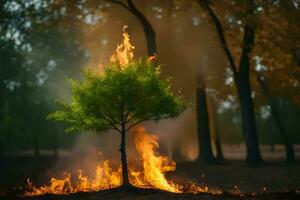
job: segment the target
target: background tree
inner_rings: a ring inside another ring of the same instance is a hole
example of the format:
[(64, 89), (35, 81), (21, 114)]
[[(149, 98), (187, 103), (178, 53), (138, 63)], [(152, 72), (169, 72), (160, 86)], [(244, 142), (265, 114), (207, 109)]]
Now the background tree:
[[(248, 52), (249, 62), (252, 67), (248, 70), (249, 81), (252, 81), (252, 93), (260, 91), (255, 84), (257, 80), (259, 84), (258, 87), (261, 87), (264, 94), (270, 101), (271, 108), (274, 118), (277, 118), (276, 123), (278, 127), (282, 127), (280, 118), (276, 117), (275, 104), (271, 102), (270, 94), (266, 90), (266, 83), (262, 81), (267, 76), (272, 79), (282, 79), (276, 81), (277, 87), (277, 91), (285, 91), (283, 96), (286, 97), (296, 92), (298, 86), (290, 84), (295, 82), (299, 70), (295, 66), (296, 60), (291, 50), (297, 45), (299, 30), (297, 27), (297, 18), (299, 18), (299, 11), (296, 15), (298, 9), (297, 2), (291, 1), (270, 2), (258, 1), (254, 7), (255, 21), (243, 14), (243, 5), (236, 2), (228, 1), (220, 3), (203, 0), (198, 0), (200, 4), (208, 14), (210, 20), (214, 25), (220, 43), (231, 69), (233, 69), (233, 78), (236, 74), (234, 71), (236, 63), (238, 59), (243, 60), (238, 56), (242, 56), (243, 48), (237, 48), (239, 42), (242, 41), (242, 34), (246, 35), (246, 29), (243, 28), (244, 24), (250, 23), (250, 28), (255, 26), (255, 40), (250, 44), (243, 47), (251, 47), (254, 51)], [(286, 148), (287, 156), (287, 160), (292, 160), (293, 154), (292, 145), (289, 144), (287, 137), (284, 131), (280, 131)], [(274, 74), (278, 73), (283, 74), (280, 78)], [(256, 79), (256, 73), (260, 76), (266, 76)], [(274, 57), (274, 48), (277, 50), (276, 57)], [(243, 72), (240, 65), (238, 74)], [(272, 43), (268, 38), (276, 38)], [(288, 72), (294, 72), (293, 76)], [(230, 10), (230, 14), (228, 16), (228, 10)], [(281, 90), (282, 86), (286, 90)], [(254, 104), (251, 109), (254, 110)], [(228, 6), (233, 4), (234, 7)], [(283, 130), (283, 127), (278, 129)]]
[(239, 63), (239, 67), (237, 68), (233, 57), (227, 45), (222, 25), (220, 21), (210, 6), (207, 0), (199, 0), (199, 4), (205, 9), (213, 22), (217, 31), (218, 37), (227, 58), (232, 71), (239, 98), (240, 103), (243, 122), (243, 130), (246, 144), (247, 152), (246, 161), (250, 163), (257, 163), (261, 162), (261, 158), (260, 151), (258, 145), (255, 117), (253, 102), (251, 95), (250, 76), (250, 55), (253, 48), (255, 37), (255, 24), (254, 17), (255, 5), (253, 0), (249, 0), (245, 1), (245, 11), (246, 15), (245, 19), (245, 24), (243, 28), (242, 51), (240, 55)]
[(198, 159), (210, 163), (216, 162), (213, 154), (211, 143), (210, 126), (209, 110), (208, 109), (207, 100), (206, 87), (204, 81), (203, 76), (199, 75), (197, 79), (199, 85), (197, 89), (196, 98), (197, 104), (196, 102), (197, 112), (197, 121), (199, 148), (199, 155)]
[[(74, 31), (74, 26), (68, 26), (65, 20), (67, 15), (63, 12), (55, 12), (55, 2), (40, 1), (38, 4), (32, 1), (27, 2), (8, 0), (4, 0), (0, 6), (1, 13), (0, 25), (0, 29), (1, 62), (0, 67), (1, 81), (0, 85), (1, 95), (0, 106), (2, 119), (0, 116), (0, 125), (2, 134), (0, 140), (3, 144), (0, 149), (4, 152), (13, 152), (18, 149), (34, 149), (35, 154), (38, 155), (40, 151), (40, 147), (45, 148), (51, 148), (51, 141), (55, 142), (56, 137), (53, 133), (58, 131), (51, 127), (45, 119), (48, 112), (54, 108), (53, 99), (58, 93), (51, 90), (55, 87), (64, 86), (59, 80), (64, 78), (67, 74), (73, 77), (78, 77), (79, 67), (84, 59), (85, 55), (79, 44), (77, 35), (73, 33), (71, 37), (70, 32)], [(31, 142), (23, 143), (24, 139), (17, 140), (10, 137), (12, 131), (19, 135), (18, 138), (25, 138)], [(49, 92), (53, 95), (52, 97), (46, 96)], [(14, 120), (16, 125), (12, 126)], [(32, 111), (28, 112), (29, 107)]]

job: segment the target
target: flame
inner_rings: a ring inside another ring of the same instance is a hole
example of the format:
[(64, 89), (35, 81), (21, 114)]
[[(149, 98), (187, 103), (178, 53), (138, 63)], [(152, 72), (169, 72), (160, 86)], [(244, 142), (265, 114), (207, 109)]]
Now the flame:
[[(167, 157), (159, 154), (157, 150), (159, 148), (158, 137), (157, 135), (147, 133), (144, 127), (140, 126), (134, 129), (135, 133), (135, 146), (142, 162), (143, 170), (136, 170), (134, 165), (129, 167), (129, 178), (132, 185), (142, 188), (154, 188), (176, 193), (184, 193), (182, 192), (195, 193), (208, 192), (218, 194), (221, 192), (217, 190), (211, 190), (207, 187), (202, 187), (193, 182), (190, 182), (184, 186), (175, 183), (171, 180), (167, 180), (165, 173), (176, 170), (176, 163)], [(77, 178), (75, 182), (71, 182), (71, 174), (67, 173), (64, 174), (64, 178), (60, 179), (55, 178), (51, 178), (49, 185), (44, 185), (39, 187), (34, 185), (33, 182), (28, 179), (27, 192), (23, 195), (28, 196), (35, 196), (47, 194), (67, 194), (79, 192), (90, 192), (104, 190), (114, 188), (121, 185), (121, 166), (114, 170), (112, 169), (108, 160), (105, 160), (103, 163), (98, 165), (95, 170), (95, 177), (92, 179), (84, 175), (82, 170), (79, 170)]]
[(38, 187), (34, 185), (30, 179), (27, 179), (28, 189), (27, 193), (26, 191), (24, 196), (35, 196), (47, 194), (66, 194), (80, 192), (87, 192), (98, 191), (113, 188), (119, 186), (121, 183), (121, 169), (119, 166), (118, 170), (114, 171), (111, 168), (108, 160), (103, 162), (103, 166), (98, 165), (95, 171), (95, 178), (90, 181), (88, 177), (83, 175), (83, 170), (78, 170), (77, 183), (71, 183), (71, 174), (66, 173), (64, 178), (62, 179), (51, 178), (50, 184)]
[(25, 193), (25, 196), (34, 196), (41, 195), (49, 193), (50, 194), (65, 194), (70, 192), (74, 189), (73, 188), (71, 185), (71, 180), (70, 182), (71, 176), (70, 174), (65, 174), (65, 177), (62, 179), (51, 178), (49, 186), (42, 186), (38, 188), (34, 186), (34, 185), (30, 179), (27, 179), (28, 187), (29, 187), (31, 191)]
[(118, 45), (115, 52), (111, 57), (111, 62), (118, 62), (121, 68), (121, 69), (125, 68), (132, 59), (134, 55), (133, 53), (133, 49), (135, 48), (130, 42), (130, 37), (128, 33), (127, 32), (128, 27), (126, 26), (124, 26), (122, 36), (123, 34), (123, 43)]
[[(176, 167), (176, 163), (170, 160), (168, 157), (164, 156), (156, 155), (156, 151), (159, 147), (158, 140), (158, 135), (152, 135), (146, 134), (145, 127), (140, 126), (135, 129), (135, 143), (136, 149), (140, 156), (143, 163), (143, 175), (142, 179), (137, 176), (142, 174), (138, 174), (135, 176), (137, 179), (137, 183), (148, 183), (153, 187), (171, 192), (180, 192), (180, 186), (175, 184), (172, 182), (168, 182), (165, 176), (165, 173), (171, 171), (175, 171)], [(143, 184), (139, 184), (136, 186), (140, 186)]]
[(149, 56), (148, 58), (148, 62), (154, 62), (156, 59), (156, 55), (152, 55), (154, 56)]

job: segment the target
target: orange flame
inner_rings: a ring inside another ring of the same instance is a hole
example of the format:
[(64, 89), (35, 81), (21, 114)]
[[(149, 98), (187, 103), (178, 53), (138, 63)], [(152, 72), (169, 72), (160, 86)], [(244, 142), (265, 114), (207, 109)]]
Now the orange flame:
[[(169, 171), (175, 171), (176, 167), (176, 163), (170, 160), (168, 157), (164, 156), (156, 155), (156, 152), (159, 147), (158, 140), (158, 135), (150, 135), (146, 134), (145, 127), (140, 126), (135, 129), (136, 130), (135, 137), (135, 145), (138, 152), (143, 162), (143, 175), (142, 179), (137, 178), (139, 183), (147, 182), (154, 187), (160, 189), (172, 192), (180, 192), (180, 186), (175, 184), (171, 182), (168, 182), (164, 174)], [(136, 186), (140, 186), (140, 184)]]
[[(140, 126), (135, 129), (135, 146), (138, 153), (143, 164), (143, 170), (141, 171), (134, 169), (134, 165), (129, 167), (130, 172), (129, 177), (131, 184), (137, 187), (144, 188), (154, 188), (176, 193), (188, 192), (189, 193), (198, 193), (202, 192), (221, 193), (217, 190), (209, 190), (208, 187), (200, 187), (195, 183), (191, 182), (183, 186), (175, 183), (165, 177), (165, 173), (176, 170), (176, 163), (167, 157), (161, 155), (156, 151), (159, 147), (158, 140), (158, 136), (153, 134), (147, 134), (145, 128)], [(102, 165), (98, 165), (95, 171), (95, 178), (90, 180), (88, 176), (85, 176), (81, 170), (78, 171), (77, 181), (74, 183), (71, 182), (71, 174), (66, 173), (64, 178), (62, 179), (51, 178), (50, 184), (38, 187), (33, 184), (29, 179), (27, 180), (28, 186), (28, 190), (25, 194), (25, 196), (36, 196), (46, 194), (66, 194), (80, 192), (88, 192), (97, 191), (114, 188), (121, 185), (121, 165), (115, 171), (111, 168), (108, 159)]]
[(111, 58), (111, 62), (117, 62), (119, 63), (121, 68), (124, 68), (132, 59), (134, 55), (133, 53), (133, 49), (135, 48), (130, 42), (130, 37), (128, 33), (127, 32), (128, 27), (126, 26), (124, 26), (122, 36), (123, 34), (123, 43), (118, 45), (116, 50), (114, 54), (113, 54)]

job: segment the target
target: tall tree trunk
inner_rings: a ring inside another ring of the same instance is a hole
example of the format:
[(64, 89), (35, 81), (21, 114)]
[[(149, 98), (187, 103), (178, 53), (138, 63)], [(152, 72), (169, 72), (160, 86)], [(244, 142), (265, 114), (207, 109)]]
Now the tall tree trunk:
[(290, 142), (285, 131), (283, 124), (282, 124), (278, 113), (276, 108), (272, 107), (275, 109), (270, 108), (272, 109), (272, 113), (274, 120), (275, 120), (279, 130), (281, 136), (286, 150), (286, 162), (289, 163), (294, 163), (295, 161), (295, 157), (294, 148), (292, 144)]
[(209, 98), (208, 97), (207, 105), (208, 109), (209, 117), (210, 133), (212, 137), (213, 146), (215, 147), (215, 156), (217, 160), (221, 162), (225, 160), (223, 153), (218, 130), (217, 123), (216, 111), (215, 107), (213, 103), (213, 99)]
[(293, 145), (289, 140), (287, 135), (283, 124), (280, 118), (279, 110), (277, 106), (276, 107), (276, 102), (273, 101), (271, 97), (269, 92), (268, 85), (266, 81), (259, 78), (257, 78), (258, 82), (259, 82), (262, 89), (270, 104), (272, 117), (273, 117), (276, 124), (280, 133), (280, 135), (283, 141), (284, 147), (285, 145), (286, 155), (286, 161), (287, 163), (291, 163), (295, 162), (295, 154)]
[(211, 143), (210, 133), (209, 124), (209, 119), (207, 105), (206, 95), (206, 91), (202, 87), (198, 87), (197, 90), (197, 120), (198, 130), (199, 150), (200, 154), (199, 155), (199, 159), (204, 160), (202, 161), (210, 163), (215, 161), (212, 150)]
[(148, 56), (152, 56), (156, 54), (157, 53), (156, 40), (155, 41), (156, 36), (155, 32), (151, 24), (145, 16), (139, 11), (135, 5), (132, 0), (127, 0), (127, 3), (130, 10), (136, 17), (138, 19), (142, 26), (146, 37), (147, 46), (147, 50)]
[[(259, 163), (262, 161), (258, 144), (258, 142), (254, 110), (253, 102), (251, 96), (251, 90), (249, 76), (250, 65), (249, 60), (249, 54), (251, 53), (254, 42), (255, 36), (255, 31), (254, 27), (247, 24), (244, 29), (244, 35), (242, 47), (242, 55), (240, 61), (239, 68), (239, 72), (235, 65), (233, 57), (228, 47), (223, 28), (218, 18), (214, 12), (209, 5), (208, 0), (198, 0), (199, 4), (207, 11), (213, 23), (214, 23), (221, 46), (225, 54), (231, 68), (233, 72), (233, 75), (239, 98), (242, 115), (243, 129), (247, 152), (246, 161), (247, 162), (252, 164)], [(254, 0), (247, 0), (247, 13), (253, 16), (254, 4)]]
[(225, 160), (225, 157), (224, 157), (222, 148), (221, 143), (219, 137), (215, 137), (217, 138), (214, 138), (214, 142), (216, 146), (216, 157), (217, 161), (222, 162), (226, 161)]
[[(242, 46), (242, 53), (240, 61), (239, 70), (239, 76), (237, 77), (238, 81), (238, 93), (240, 102), (243, 121), (244, 136), (246, 141), (247, 154), (246, 161), (249, 163), (259, 163), (262, 161), (259, 148), (257, 133), (253, 100), (251, 95), (250, 76), (250, 59), (249, 57), (252, 51), (254, 43), (255, 37), (255, 27), (247, 24), (244, 29), (244, 34)], [(253, 14), (254, 5), (253, 0), (249, 0), (248, 13)]]
[(272, 114), (277, 125), (281, 136), (286, 150), (286, 162), (289, 163), (294, 163), (295, 161), (295, 154), (293, 144), (291, 143), (290, 142), (285, 131), (283, 124), (282, 124), (276, 108), (274, 109), (270, 108), (272, 109)]
[(243, 125), (244, 138), (245, 138), (247, 154), (246, 157), (246, 162), (252, 164), (259, 163), (262, 161), (259, 148), (257, 135), (255, 118), (253, 102), (251, 95), (251, 91), (249, 77), (244, 76), (244, 77), (240, 79), (238, 87), (239, 88), (238, 93), (239, 96), (241, 109)]
[(123, 124), (121, 134), (121, 139), (120, 150), (121, 154), (122, 170), (122, 186), (126, 186), (124, 187), (130, 186), (129, 178), (128, 175), (128, 171), (126, 155), (126, 136), (125, 127)]

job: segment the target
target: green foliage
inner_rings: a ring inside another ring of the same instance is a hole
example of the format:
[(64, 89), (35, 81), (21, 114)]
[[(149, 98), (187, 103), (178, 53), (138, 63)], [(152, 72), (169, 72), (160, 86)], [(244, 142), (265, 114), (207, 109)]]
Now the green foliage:
[(160, 68), (153, 62), (149, 61), (145, 58), (130, 62), (124, 69), (116, 63), (112, 63), (106, 67), (103, 74), (99, 74), (89, 71), (85, 71), (85, 78), (81, 83), (71, 79), (72, 93), (72, 100), (70, 104), (60, 103), (63, 108), (63, 111), (57, 111), (49, 115), (50, 119), (67, 122), (71, 126), (65, 131), (70, 132), (87, 130), (106, 131), (110, 129), (114, 129), (120, 132), (122, 129), (126, 131), (138, 124), (144, 121), (152, 120), (156, 121), (162, 119), (176, 117), (186, 108), (186, 104), (181, 99), (181, 97), (175, 95), (171, 90), (169, 77), (163, 81), (160, 77)]

